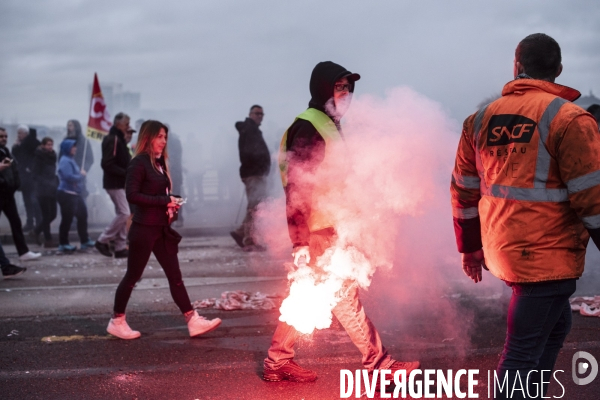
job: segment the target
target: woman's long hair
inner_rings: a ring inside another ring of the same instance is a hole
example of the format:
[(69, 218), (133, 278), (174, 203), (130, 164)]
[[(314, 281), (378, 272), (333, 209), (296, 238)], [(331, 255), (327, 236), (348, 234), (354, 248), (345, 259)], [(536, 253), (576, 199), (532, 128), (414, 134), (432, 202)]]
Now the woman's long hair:
[[(143, 154), (147, 154), (150, 159), (152, 167), (158, 172), (160, 172), (156, 156), (153, 154), (152, 143), (158, 136), (161, 130), (164, 129), (166, 135), (166, 139), (168, 139), (168, 127), (159, 121), (153, 120), (146, 120), (141, 126), (137, 142), (135, 148), (134, 157)], [(165, 145), (161, 155), (165, 166), (161, 166), (166, 176), (171, 180), (168, 164), (168, 158), (167, 145)]]
[[(82, 130), (80, 122), (77, 120), (73, 119), (68, 121), (67, 125), (67, 127), (69, 122), (73, 123), (75, 129), (74, 134), (75, 135), (70, 137), (72, 138), (76, 138), (81, 135), (82, 135)], [(67, 130), (67, 137), (69, 137), (69, 133)]]

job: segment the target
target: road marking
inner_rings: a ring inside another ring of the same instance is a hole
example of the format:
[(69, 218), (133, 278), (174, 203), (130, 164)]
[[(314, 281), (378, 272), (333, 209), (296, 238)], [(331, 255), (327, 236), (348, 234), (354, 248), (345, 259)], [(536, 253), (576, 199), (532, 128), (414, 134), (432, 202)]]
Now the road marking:
[(59, 342), (81, 341), (88, 340), (107, 340), (116, 339), (116, 337), (109, 335), (105, 335), (101, 336), (97, 335), (92, 335), (86, 336), (82, 335), (58, 336), (53, 335), (51, 336), (42, 337), (41, 341), (46, 343)]
[[(205, 277), (203, 278), (188, 278), (184, 279), (186, 287), (203, 286), (228, 284), (248, 283), (270, 281), (282, 281), (288, 279), (284, 277)], [(9, 292), (16, 291), (32, 291), (55, 290), (74, 290), (87, 289), (116, 288), (119, 283), (113, 283), (109, 284), (77, 285), (52, 286), (20, 287), (7, 288), (3, 290)], [(155, 278), (151, 279), (144, 279), (136, 285), (136, 290), (162, 289), (169, 288), (168, 282), (166, 278)]]

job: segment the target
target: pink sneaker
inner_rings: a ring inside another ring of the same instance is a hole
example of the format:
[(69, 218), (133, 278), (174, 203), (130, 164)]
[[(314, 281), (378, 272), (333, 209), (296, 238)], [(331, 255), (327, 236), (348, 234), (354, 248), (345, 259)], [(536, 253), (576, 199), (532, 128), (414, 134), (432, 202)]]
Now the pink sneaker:
[(131, 329), (127, 323), (124, 315), (116, 318), (111, 318), (107, 327), (107, 332), (116, 337), (127, 340), (139, 338), (141, 335), (139, 331), (135, 331)]
[(221, 323), (221, 319), (217, 318), (212, 320), (208, 320), (204, 317), (198, 315), (195, 310), (191, 318), (187, 323), (190, 337), (195, 337), (211, 331), (217, 328)]

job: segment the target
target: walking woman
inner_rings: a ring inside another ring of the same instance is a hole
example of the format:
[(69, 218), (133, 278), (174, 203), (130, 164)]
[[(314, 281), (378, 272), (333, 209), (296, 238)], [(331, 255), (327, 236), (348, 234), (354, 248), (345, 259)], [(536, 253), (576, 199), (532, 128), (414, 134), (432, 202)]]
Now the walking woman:
[(82, 196), (83, 184), (86, 173), (77, 164), (74, 159), (77, 150), (75, 140), (67, 139), (61, 143), (61, 156), (59, 161), (58, 170), (59, 183), (57, 197), (61, 213), (61, 222), (59, 228), (59, 252), (68, 253), (74, 252), (77, 248), (69, 243), (69, 230), (74, 217), (77, 219), (77, 230), (82, 250), (86, 249), (90, 249), (94, 247), (95, 242), (89, 238), (87, 220), (88, 216), (86, 204)]
[(122, 339), (134, 339), (140, 337), (140, 332), (131, 329), (125, 320), (125, 310), (134, 287), (141, 277), (152, 252), (167, 276), (172, 297), (186, 319), (190, 336), (194, 337), (211, 331), (219, 326), (221, 322), (219, 318), (208, 320), (198, 315), (193, 309), (186, 289), (183, 282), (177, 255), (179, 242), (182, 237), (169, 226), (180, 207), (180, 199), (170, 194), (171, 184), (169, 173), (167, 148), (168, 128), (159, 121), (149, 120), (142, 124), (133, 158), (129, 164), (126, 177), (126, 196), (129, 203), (135, 205), (132, 224), (129, 233), (129, 253), (126, 273), (116, 291), (113, 317), (109, 320), (107, 332)]

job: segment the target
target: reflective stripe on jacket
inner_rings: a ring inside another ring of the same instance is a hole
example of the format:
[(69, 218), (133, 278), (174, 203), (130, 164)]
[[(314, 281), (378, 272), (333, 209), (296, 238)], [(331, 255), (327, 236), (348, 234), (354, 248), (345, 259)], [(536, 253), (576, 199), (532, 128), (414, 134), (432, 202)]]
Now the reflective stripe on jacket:
[(467, 242), (472, 235), (461, 231), (461, 226), (479, 226), (472, 221), (480, 220), (481, 226), (480, 234), (487, 266), (496, 277), (511, 282), (533, 282), (581, 277), (589, 234), (586, 230), (600, 228), (600, 138), (591, 115), (569, 101), (579, 98), (579, 92), (561, 85), (535, 79), (518, 79), (506, 84), (501, 97), (465, 120), (457, 154), (451, 185), (452, 205), (459, 251), (468, 252), (476, 250)]
[[(298, 119), (302, 119), (310, 122), (325, 141), (325, 159), (327, 159), (327, 154), (330, 143), (343, 140), (340, 133), (331, 118), (321, 111), (314, 108), (309, 108), (297, 116), (294, 122)], [(288, 131), (286, 130), (281, 141), (278, 159), (281, 178), (283, 186), (286, 187), (288, 183), (288, 164), (289, 164), (287, 148), (287, 143)], [(313, 232), (333, 226), (330, 219), (325, 216), (322, 212), (316, 209), (315, 210), (314, 203), (307, 223), (310, 231)], [(317, 196), (319, 191), (316, 187)]]

